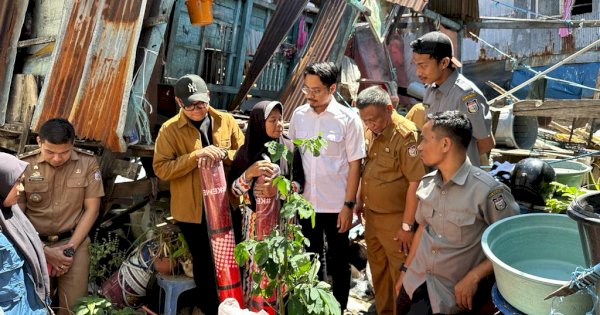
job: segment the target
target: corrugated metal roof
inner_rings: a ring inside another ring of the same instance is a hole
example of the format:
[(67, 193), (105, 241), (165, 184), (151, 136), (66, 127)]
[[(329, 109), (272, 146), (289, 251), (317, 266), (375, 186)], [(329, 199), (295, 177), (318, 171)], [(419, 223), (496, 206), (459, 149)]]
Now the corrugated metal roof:
[(403, 6), (411, 9), (418, 12), (421, 12), (428, 2), (428, 0), (387, 0), (387, 2), (389, 2)]
[[(561, 59), (560, 55), (568, 55), (592, 43), (600, 37), (600, 27), (591, 27), (585, 28), (573, 27), (571, 36), (565, 37), (560, 37), (558, 28), (492, 29), (482, 29), (477, 35), (500, 50), (517, 58), (529, 58), (528, 64), (534, 66), (556, 63)], [(533, 14), (527, 14), (511, 7), (532, 11), (536, 11), (531, 3), (511, 1), (506, 2), (507, 6), (500, 6), (487, 0), (480, 3), (480, 15), (488, 17), (510, 17), (536, 19)], [(481, 42), (477, 42), (469, 38), (464, 38), (462, 52), (462, 61), (467, 62), (474, 62), (494, 60), (502, 60), (507, 59), (490, 47)], [(546, 15), (555, 15), (560, 13), (559, 4), (551, 1), (545, 2), (540, 1), (537, 12)], [(594, 6), (592, 12), (574, 16), (570, 19), (575, 22), (581, 19), (588, 21), (595, 20), (600, 20), (600, 6)], [(579, 58), (583, 62), (591, 62), (598, 61), (598, 57), (589, 52)]]
[(5, 124), (8, 99), (13, 72), (15, 58), (17, 51), (17, 45), (20, 35), (29, 1), (23, 0), (21, 1), (0, 1), (0, 35), (0, 63), (0, 126)]
[(45, 81), (32, 125), (33, 129), (38, 129), (39, 125), (50, 118), (59, 117), (67, 118), (74, 126), (79, 138), (99, 141), (106, 147), (114, 151), (122, 152), (127, 149), (122, 137), (130, 91), (136, 50), (147, 0), (71, 0), (66, 6), (60, 33), (53, 55), (52, 67)]
[(288, 83), (283, 90), (280, 99), (283, 105), (284, 111), (284, 119), (289, 120), (294, 110), (303, 103), (305, 96), (301, 91), (303, 80), (303, 74), (306, 67), (309, 63), (324, 61), (328, 60), (333, 45), (339, 33), (331, 30), (338, 30), (347, 4), (347, 0), (330, 0), (325, 2), (324, 7), (320, 10), (317, 21), (313, 27), (313, 30), (306, 48), (303, 55), (297, 65)]

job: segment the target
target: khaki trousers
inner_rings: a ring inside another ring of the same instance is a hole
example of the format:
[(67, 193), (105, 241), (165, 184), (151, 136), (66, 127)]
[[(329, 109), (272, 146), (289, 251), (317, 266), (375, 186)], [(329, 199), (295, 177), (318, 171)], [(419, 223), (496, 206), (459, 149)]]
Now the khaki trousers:
[[(51, 293), (57, 292), (56, 296), (51, 297), (53, 300), (58, 299), (59, 309), (54, 311), (59, 315), (73, 314), (68, 310), (72, 309), (78, 298), (88, 295), (89, 262), (89, 250), (90, 240), (87, 236), (75, 253), (72, 266), (67, 273), (59, 277), (50, 277)], [(69, 239), (46, 245), (50, 246), (58, 246), (66, 244)]]
[(370, 266), (375, 294), (375, 302), (378, 315), (391, 315), (395, 314), (395, 302), (394, 285), (400, 274), (399, 268), (405, 260), (406, 256), (400, 251), (399, 243), (394, 239), (402, 224), (402, 213), (383, 214), (374, 212), (366, 208), (364, 213), (366, 222), (365, 233), (365, 238), (367, 246), (368, 261)]

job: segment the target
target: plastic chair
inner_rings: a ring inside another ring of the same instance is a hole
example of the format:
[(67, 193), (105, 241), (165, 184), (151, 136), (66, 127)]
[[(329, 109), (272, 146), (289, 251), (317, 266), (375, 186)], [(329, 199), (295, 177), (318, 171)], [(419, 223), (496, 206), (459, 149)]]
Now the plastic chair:
[(168, 276), (157, 274), (157, 282), (161, 289), (165, 291), (165, 301), (164, 310), (162, 314), (167, 315), (175, 315), (177, 312), (177, 304), (179, 295), (184, 292), (191, 289), (197, 287), (193, 279), (185, 276)]

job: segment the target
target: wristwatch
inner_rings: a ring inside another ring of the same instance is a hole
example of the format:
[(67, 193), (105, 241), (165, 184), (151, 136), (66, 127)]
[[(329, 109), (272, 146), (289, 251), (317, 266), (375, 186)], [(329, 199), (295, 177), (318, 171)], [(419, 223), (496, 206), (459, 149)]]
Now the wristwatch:
[(402, 263), (399, 270), (402, 272), (407, 272), (408, 268), (405, 263)]
[(353, 210), (354, 206), (356, 205), (356, 201), (346, 201), (345, 200), (344, 205), (347, 207), (351, 210)]
[(403, 231), (410, 232), (414, 232), (415, 228), (414, 230), (414, 224), (410, 224), (402, 222), (402, 227), (401, 227)]

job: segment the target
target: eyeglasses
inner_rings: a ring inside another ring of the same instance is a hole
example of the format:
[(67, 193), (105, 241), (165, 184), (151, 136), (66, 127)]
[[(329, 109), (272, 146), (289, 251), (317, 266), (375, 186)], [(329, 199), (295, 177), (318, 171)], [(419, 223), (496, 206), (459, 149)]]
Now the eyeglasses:
[(205, 109), (208, 105), (208, 103), (202, 102), (198, 102), (187, 105), (182, 105), (181, 107), (186, 111), (192, 111), (196, 109)]
[(315, 94), (320, 94), (322, 90), (321, 88), (309, 88), (305, 86), (300, 90), (306, 95), (310, 94), (317, 95)]

